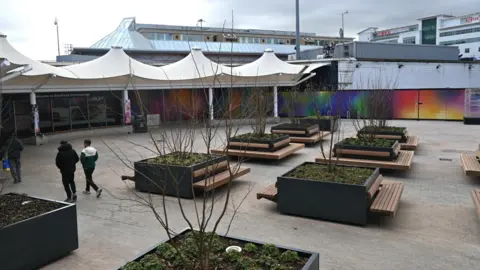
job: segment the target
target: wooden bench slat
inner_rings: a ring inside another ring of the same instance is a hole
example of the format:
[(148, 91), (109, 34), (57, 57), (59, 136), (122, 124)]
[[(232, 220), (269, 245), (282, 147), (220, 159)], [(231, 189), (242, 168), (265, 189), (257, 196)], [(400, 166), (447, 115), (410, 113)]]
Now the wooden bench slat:
[(383, 181), (379, 192), (377, 196), (371, 206), (370, 211), (372, 212), (384, 214), (394, 217), (398, 208), (400, 198), (402, 194), (403, 190), (403, 183), (399, 182), (391, 181)]
[(241, 157), (257, 158), (264, 159), (276, 159), (278, 160), (290, 155), (295, 152), (305, 147), (304, 144), (295, 143), (291, 143), (285, 147), (274, 152), (251, 151), (247, 150), (235, 149), (228, 149), (228, 154), (226, 149), (216, 149), (210, 151), (214, 154), (225, 155)]
[(193, 187), (198, 189), (202, 189), (204, 191), (209, 191), (226, 184), (231, 180), (233, 181), (233, 180), (238, 178), (249, 173), (250, 172), (250, 168), (239, 168), (235, 173), (235, 174), (231, 176), (229, 170), (224, 171), (220, 173), (213, 175), (203, 180), (197, 182), (193, 184)]
[(276, 184), (272, 184), (267, 187), (263, 191), (256, 194), (258, 200), (262, 199), (262, 198), (276, 202), (277, 193), (277, 189)]
[(367, 197), (370, 199), (372, 199), (377, 192), (383, 180), (383, 175), (380, 174), (367, 192)]
[(472, 198), (476, 209), (477, 215), (480, 219), (480, 189), (475, 189), (473, 190), (472, 191)]
[[(336, 163), (341, 165), (364, 166), (374, 168), (389, 169), (405, 171), (409, 170), (413, 161), (414, 151), (403, 151), (403, 150), (399, 152), (399, 156), (396, 161), (384, 161), (363, 159), (345, 158), (334, 158)], [(325, 164), (329, 160), (324, 160), (322, 156), (318, 158), (316, 158), (316, 162)]]
[(419, 136), (408, 136), (407, 141), (404, 143), (400, 143), (401, 149), (404, 150), (414, 150), (417, 148), (419, 140)]
[(476, 156), (472, 154), (462, 153), (460, 157), (461, 165), (466, 175), (473, 176), (480, 176), (480, 163), (476, 158)]
[(330, 133), (325, 131), (323, 132), (321, 131), (308, 137), (300, 137), (290, 136), (291, 143), (292, 142), (299, 143), (303, 143), (312, 144), (317, 142), (321, 140), (325, 137), (331, 134)]

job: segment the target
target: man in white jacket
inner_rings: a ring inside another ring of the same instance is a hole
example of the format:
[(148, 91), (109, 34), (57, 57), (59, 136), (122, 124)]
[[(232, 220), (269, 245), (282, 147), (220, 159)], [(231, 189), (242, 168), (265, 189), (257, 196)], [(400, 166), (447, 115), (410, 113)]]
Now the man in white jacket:
[(101, 196), (102, 190), (94, 183), (93, 178), (93, 173), (95, 169), (96, 165), (96, 161), (98, 160), (98, 152), (95, 148), (91, 146), (91, 140), (87, 139), (84, 142), (84, 149), (82, 150), (80, 160), (82, 164), (84, 171), (86, 179), (86, 189), (82, 192), (85, 194), (90, 194), (90, 186), (96, 191), (97, 198)]

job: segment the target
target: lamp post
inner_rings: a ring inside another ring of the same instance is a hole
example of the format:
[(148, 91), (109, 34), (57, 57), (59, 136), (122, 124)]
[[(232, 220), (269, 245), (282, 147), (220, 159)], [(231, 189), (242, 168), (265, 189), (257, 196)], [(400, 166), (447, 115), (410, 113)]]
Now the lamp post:
[(341, 40), (342, 38), (342, 42), (343, 44), (344, 32), (344, 16), (348, 14), (348, 10), (344, 11), (346, 12), (341, 13), (342, 23), (342, 24), (340, 35)]
[(55, 17), (54, 24), (56, 27), (57, 40), (57, 44), (58, 56), (60, 56), (60, 50), (59, 35), (59, 29), (57, 17), (56, 19)]
[(300, 60), (300, 25), (299, 4), (299, 0), (296, 0), (295, 4), (296, 14), (296, 52), (296, 60)]

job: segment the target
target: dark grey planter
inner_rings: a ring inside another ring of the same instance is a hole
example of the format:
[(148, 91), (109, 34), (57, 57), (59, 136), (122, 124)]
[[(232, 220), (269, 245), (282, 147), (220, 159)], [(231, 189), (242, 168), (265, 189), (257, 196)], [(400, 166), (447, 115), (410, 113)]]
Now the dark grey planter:
[(277, 208), (281, 213), (345, 223), (359, 225), (367, 225), (367, 220), (368, 210), (372, 202), (367, 197), (367, 192), (379, 175), (379, 170), (377, 167), (363, 185), (357, 185), (329, 182), (311, 180), (285, 177), (290, 171), (283, 175), (277, 178)]
[[(320, 255), (316, 252), (312, 252), (293, 248), (276, 245), (282, 252), (288, 250), (297, 252), (300, 257), (304, 258), (308, 258), (308, 260), (302, 269), (303, 270), (318, 270), (319, 268)], [(231, 236), (221, 236), (224, 238), (233, 240), (245, 243), (252, 243), (258, 245), (264, 245), (268, 243), (252, 240), (244, 238)], [(140, 261), (143, 257), (147, 255), (155, 252), (156, 248), (160, 245), (164, 243), (169, 242), (169, 240), (165, 240), (151, 247), (140, 255), (130, 261)], [(183, 235), (191, 231), (189, 228), (187, 228), (180, 232), (177, 236)], [(123, 266), (117, 269), (121, 270)]]
[[(134, 162), (135, 178), (135, 189), (141, 192), (146, 192), (191, 199), (194, 197), (194, 192), (192, 186), (193, 183), (203, 180), (206, 176), (204, 175), (194, 176), (194, 172), (203, 169), (207, 167), (227, 160), (227, 156), (211, 156), (216, 157), (211, 160), (191, 166), (179, 166), (155, 164), (148, 163), (148, 159), (136, 162)], [(217, 173), (227, 169), (218, 167)]]
[(360, 159), (378, 160), (391, 161), (396, 160), (400, 151), (400, 145), (398, 141), (395, 141), (391, 147), (378, 147), (355, 145), (351, 145), (347, 144), (342, 142), (334, 144), (333, 152), (335, 157), (340, 157)]
[(290, 142), (289, 135), (282, 135), (277, 138), (269, 140), (246, 139), (235, 137), (230, 138), (228, 145), (228, 149), (234, 149), (250, 151), (274, 152), (285, 147), (289, 145)]
[(397, 140), (401, 143), (405, 143), (407, 141), (408, 137), (407, 128), (405, 127), (398, 127), (403, 129), (403, 130), (399, 132), (380, 130), (377, 129), (379, 128), (373, 128), (375, 129), (369, 131), (366, 126), (359, 131), (357, 132), (357, 136), (367, 135), (369, 134), (373, 134), (378, 138), (392, 139)]
[(77, 216), (76, 205), (62, 202), (29, 196), (31, 198), (55, 202), (64, 205), (64, 206), (55, 210), (0, 228), (0, 269), (5, 270), (13, 270), (36, 269), (55, 260), (65, 256), (79, 247), (78, 239)]
[(298, 123), (294, 124), (290, 123), (286, 123), (277, 125), (271, 127), (271, 133), (282, 134), (286, 134), (293, 137), (309, 137), (319, 132), (319, 128), (316, 124), (306, 123)]
[(319, 118), (321, 119), (311, 117), (307, 117), (305, 118), (301, 118), (299, 119), (300, 123), (306, 123), (311, 124), (318, 125), (320, 131), (328, 131), (333, 133), (334, 132), (338, 130), (338, 122), (341, 120), (338, 118), (332, 118), (334, 117), (326, 118)]

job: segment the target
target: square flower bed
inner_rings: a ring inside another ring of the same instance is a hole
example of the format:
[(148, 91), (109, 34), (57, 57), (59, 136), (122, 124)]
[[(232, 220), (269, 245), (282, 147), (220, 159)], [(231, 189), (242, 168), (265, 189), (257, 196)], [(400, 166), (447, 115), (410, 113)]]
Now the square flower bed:
[(202, 180), (214, 173), (219, 173), (228, 169), (227, 156), (222, 156), (210, 155), (199, 153), (188, 153), (174, 152), (165, 155), (139, 161), (134, 163), (135, 175), (135, 188), (139, 191), (159, 194), (184, 198), (193, 198), (194, 194), (192, 184)]
[(280, 124), (272, 127), (271, 129), (271, 133), (274, 134), (286, 134), (293, 137), (309, 137), (319, 132), (319, 128), (318, 125), (309, 123), (299, 123), (295, 124), (289, 123), (283, 123), (285, 124)]
[[(209, 263), (209, 269), (217, 269), (221, 270), (232, 269), (266, 269), (319, 270), (319, 253), (294, 249), (241, 238), (220, 236), (212, 233), (206, 233), (207, 241), (212, 241)], [(119, 269), (120, 270), (157, 269), (171, 269), (173, 270), (194, 269), (198, 268), (199, 256), (198, 248), (194, 236), (199, 232), (193, 232), (188, 228), (176, 236), (172, 238), (172, 241), (164, 241), (153, 247)], [(237, 246), (243, 249), (239, 252), (233, 251), (226, 252), (226, 248), (230, 246)]]
[(0, 269), (5, 270), (30, 269), (37, 269), (46, 264), (62, 257), (79, 248), (78, 238), (76, 205), (62, 202), (29, 196), (24, 194), (9, 193), (0, 196)]
[(369, 134), (373, 135), (377, 138), (390, 139), (397, 140), (401, 143), (403, 143), (407, 142), (408, 136), (407, 128), (405, 127), (395, 127), (391, 126), (383, 127), (377, 127), (367, 126), (358, 131), (357, 136), (361, 137), (362, 136), (368, 136)]
[(365, 225), (367, 221), (368, 210), (372, 202), (367, 197), (367, 192), (379, 176), (379, 169), (344, 166), (337, 165), (333, 171), (329, 171), (327, 165), (310, 162), (306, 162), (277, 178), (277, 208), (282, 213), (360, 225)]
[(329, 116), (319, 116), (321, 117), (313, 116), (309, 116), (307, 117), (301, 118), (299, 119), (300, 123), (310, 124), (314, 125), (318, 125), (319, 129), (319, 130), (324, 131), (334, 132), (338, 130), (338, 122), (340, 121), (337, 117)]
[(290, 140), (289, 135), (281, 134), (265, 134), (261, 135), (252, 133), (247, 133), (231, 137), (228, 143), (228, 149), (235, 149), (251, 151), (274, 152), (283, 148), (290, 144)]
[(342, 141), (338, 143), (336, 143), (333, 150), (336, 157), (356, 158), (361, 159), (379, 160), (392, 161), (396, 160), (400, 151), (400, 145), (397, 140), (393, 140), (376, 138), (347, 138)]

